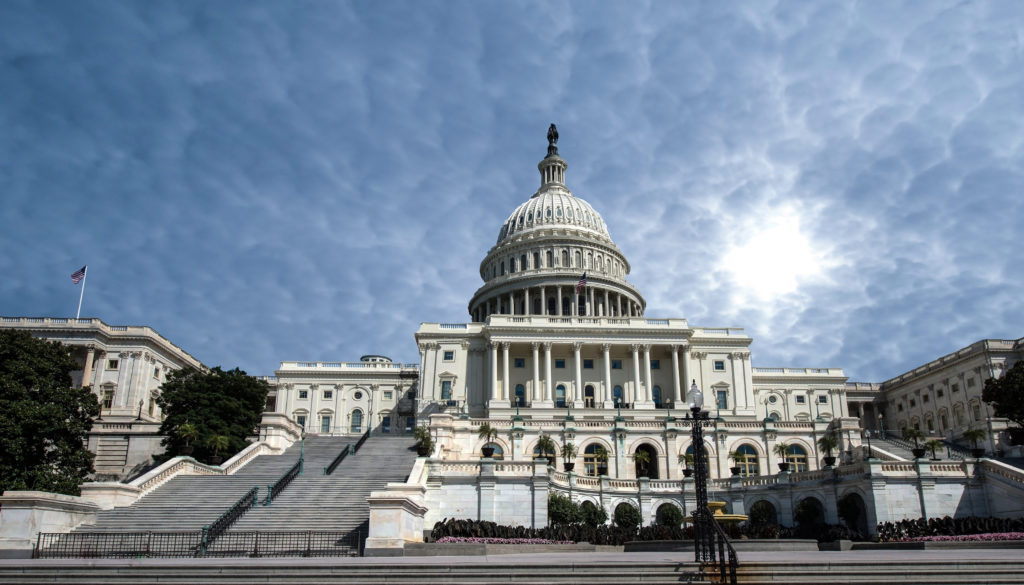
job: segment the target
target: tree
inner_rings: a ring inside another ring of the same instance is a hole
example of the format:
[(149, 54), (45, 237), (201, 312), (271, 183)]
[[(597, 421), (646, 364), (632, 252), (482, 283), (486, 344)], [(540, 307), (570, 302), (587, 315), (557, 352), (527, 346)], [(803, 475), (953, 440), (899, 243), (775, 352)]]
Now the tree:
[(931, 452), (932, 457), (933, 461), (937, 459), (936, 455), (936, 451), (944, 447), (944, 443), (942, 441), (935, 439), (930, 439), (924, 443), (924, 448)]
[(914, 449), (920, 448), (918, 442), (924, 438), (924, 433), (919, 429), (915, 427), (908, 427), (902, 430), (902, 435), (904, 440), (912, 440), (914, 443)]
[(965, 431), (961, 434), (961, 438), (971, 443), (973, 449), (978, 449), (978, 442), (983, 441), (986, 437), (985, 431), (981, 429), (970, 429)]
[(549, 435), (541, 434), (538, 438), (536, 446), (537, 452), (537, 456), (541, 458), (547, 458), (550, 464), (554, 464), (555, 456), (556, 446), (553, 440)]
[(493, 427), (488, 423), (482, 423), (478, 429), (478, 437), (486, 442), (493, 442), (499, 434), (497, 429)]
[(633, 453), (633, 458), (637, 466), (640, 476), (643, 477), (647, 475), (649, 462), (651, 462), (651, 458), (649, 452), (645, 450), (638, 450)]
[(583, 513), (581, 507), (566, 496), (550, 492), (548, 500), (548, 514), (549, 524), (554, 525), (564, 525), (577, 524), (583, 521)]
[(817, 441), (818, 448), (826, 453), (826, 456), (831, 457), (834, 450), (838, 448), (839, 441), (836, 435), (832, 432), (824, 433)]
[(57, 342), (46, 342), (35, 338), (26, 332), (0, 329), (0, 490), (34, 490), (76, 495), (80, 493), (80, 485), (93, 470), (93, 455), (84, 446), (86, 435), (92, 426), (92, 418), (99, 415), (100, 407), (94, 394), (87, 388), (73, 388), (70, 372), (81, 368), (71, 354), (71, 348)]
[[(253, 435), (261, 419), (269, 387), (266, 382), (252, 377), (237, 368), (227, 371), (216, 367), (206, 372), (190, 368), (169, 372), (167, 379), (162, 385), (157, 401), (165, 416), (160, 431), (165, 437), (162, 444), (167, 447), (167, 457), (174, 454), (187, 444), (195, 444), (194, 458), (201, 461), (209, 461), (214, 454), (223, 451), (230, 457), (247, 446), (247, 438)], [(227, 446), (219, 449), (212, 448), (208, 438), (218, 435), (227, 438)], [(193, 425), (198, 431), (197, 436), (189, 437), (188, 425)]]
[(635, 531), (642, 521), (642, 517), (640, 511), (634, 506), (628, 503), (624, 502), (618, 505), (614, 511), (614, 520), (616, 525), (630, 532)]
[[(1000, 378), (991, 378), (986, 381), (982, 393), (982, 399), (992, 405), (996, 416), (1006, 418), (1024, 428), (1024, 360), (1020, 360)], [(1024, 432), (1018, 429), (1012, 429), (1011, 433), (1016, 443), (1021, 443), (1024, 438)]]

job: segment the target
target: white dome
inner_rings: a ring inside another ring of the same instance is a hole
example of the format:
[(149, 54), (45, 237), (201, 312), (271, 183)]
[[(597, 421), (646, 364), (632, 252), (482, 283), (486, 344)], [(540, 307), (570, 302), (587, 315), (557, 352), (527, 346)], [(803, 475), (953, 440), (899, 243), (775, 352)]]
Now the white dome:
[(612, 242), (604, 222), (600, 215), (589, 203), (561, 189), (548, 189), (538, 193), (515, 209), (501, 227), (496, 244), (500, 244), (505, 240), (515, 235), (538, 229), (558, 227), (570, 227), (582, 231), (590, 232), (601, 239)]

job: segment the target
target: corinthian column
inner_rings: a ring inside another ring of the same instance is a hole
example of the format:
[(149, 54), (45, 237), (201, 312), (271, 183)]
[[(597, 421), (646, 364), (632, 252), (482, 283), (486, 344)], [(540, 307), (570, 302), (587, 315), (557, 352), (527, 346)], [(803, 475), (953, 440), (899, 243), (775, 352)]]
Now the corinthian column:
[(542, 399), (541, 383), (540, 379), (539, 348), (539, 343), (534, 341), (531, 345), (532, 351), (533, 383), (532, 403), (539, 403)]

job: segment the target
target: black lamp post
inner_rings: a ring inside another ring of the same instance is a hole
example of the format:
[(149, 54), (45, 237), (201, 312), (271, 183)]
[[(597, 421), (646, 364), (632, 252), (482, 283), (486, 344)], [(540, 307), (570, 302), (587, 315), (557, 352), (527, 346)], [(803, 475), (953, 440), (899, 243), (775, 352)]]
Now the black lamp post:
[(864, 433), (867, 439), (867, 460), (873, 459), (873, 456), (871, 446), (871, 434), (870, 430), (866, 429), (865, 428)]
[(707, 486), (708, 473), (707, 466), (707, 461), (704, 455), (703, 425), (709, 418), (709, 413), (702, 411), (703, 396), (694, 379), (686, 398), (692, 414), (691, 440), (694, 457), (694, 481), (696, 504), (692, 514), (694, 525), (695, 562), (711, 562), (715, 560), (715, 555), (713, 543), (713, 527), (707, 524), (714, 521), (708, 509)]

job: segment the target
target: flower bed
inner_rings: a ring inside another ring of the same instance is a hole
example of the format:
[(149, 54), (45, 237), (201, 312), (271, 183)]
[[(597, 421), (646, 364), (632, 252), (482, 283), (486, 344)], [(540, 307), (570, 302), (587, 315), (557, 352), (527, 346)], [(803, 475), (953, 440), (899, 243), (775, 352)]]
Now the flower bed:
[(574, 544), (573, 541), (543, 539), (539, 538), (506, 538), (484, 537), (442, 537), (435, 542), (442, 544), (489, 544), (536, 545), (559, 544)]
[(1024, 540), (1024, 532), (1008, 532), (1006, 533), (988, 533), (984, 534), (952, 535), (924, 536), (907, 538), (902, 540), (904, 542), (961, 542), (984, 541), (997, 541)]

